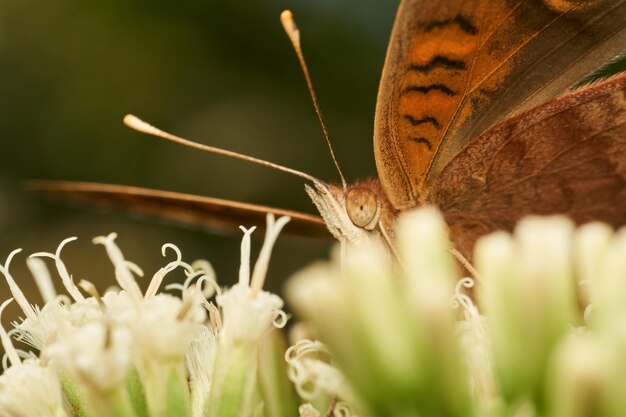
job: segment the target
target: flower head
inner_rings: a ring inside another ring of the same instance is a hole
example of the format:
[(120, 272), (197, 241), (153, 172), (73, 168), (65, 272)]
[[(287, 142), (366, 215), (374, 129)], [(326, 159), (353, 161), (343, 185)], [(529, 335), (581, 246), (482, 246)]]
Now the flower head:
[[(25, 353), (15, 349), (7, 332), (0, 330), (0, 336), (11, 364), (0, 378), (0, 416), (129, 416), (205, 416), (211, 410), (238, 409), (244, 415), (253, 415), (264, 403), (255, 393), (259, 382), (254, 371), (261, 344), (273, 328), (283, 326), (286, 320), (281, 298), (262, 290), (272, 247), (287, 218), (275, 220), (269, 215), (266, 239), (257, 262), (250, 275), (250, 235), (254, 229), (244, 231), (240, 280), (233, 288), (223, 290), (217, 285), (212, 267), (205, 261), (188, 264), (174, 245), (164, 244), (163, 256), (173, 251), (175, 258), (153, 275), (146, 291), (142, 292), (135, 278), (144, 274), (138, 266), (125, 259), (114, 234), (95, 238), (94, 243), (104, 247), (114, 267), (117, 287), (102, 294), (87, 280), (75, 283), (61, 257), (61, 249), (75, 238), (65, 239), (54, 253), (40, 252), (29, 258), (28, 263), (46, 303), (42, 308), (29, 304), (10, 272), (11, 259), (20, 251), (13, 251), (0, 269), (25, 316), (22, 321), (14, 323), (13, 337), (37, 349), (38, 353)], [(49, 272), (39, 258), (52, 258), (68, 296), (56, 294)], [(187, 278), (183, 283), (170, 285), (168, 289), (179, 292), (180, 296), (162, 292), (161, 285), (165, 276), (177, 268), (183, 270)]]

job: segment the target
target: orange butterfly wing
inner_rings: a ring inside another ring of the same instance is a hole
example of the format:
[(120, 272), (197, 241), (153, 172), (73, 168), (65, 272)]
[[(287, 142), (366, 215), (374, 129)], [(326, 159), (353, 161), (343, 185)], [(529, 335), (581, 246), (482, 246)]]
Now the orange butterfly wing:
[(376, 112), (374, 146), (377, 168), (381, 182), (390, 201), (398, 209), (406, 209), (424, 202), (428, 196), (430, 186), (444, 168), (470, 141), (496, 122), (553, 98), (587, 74), (622, 51), (626, 42), (626, 0), (403, 0), (399, 8), (388, 51), (380, 87)]

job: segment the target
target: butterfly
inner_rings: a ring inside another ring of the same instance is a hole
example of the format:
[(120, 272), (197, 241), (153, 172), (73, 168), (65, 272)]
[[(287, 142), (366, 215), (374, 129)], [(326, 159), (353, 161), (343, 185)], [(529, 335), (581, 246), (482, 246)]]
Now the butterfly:
[[(532, 214), (566, 214), (579, 223), (598, 219), (617, 227), (626, 224), (626, 75), (620, 75), (584, 87), (572, 88), (578, 81), (626, 49), (626, 1), (612, 0), (401, 0), (386, 56), (377, 102), (374, 126), (374, 150), (378, 179), (340, 184), (327, 183), (298, 171), (248, 157), (253, 162), (273, 166), (307, 179), (306, 190), (321, 216), (219, 199), (127, 186), (70, 182), (34, 182), (31, 187), (41, 192), (125, 208), (152, 215), (213, 228), (227, 228), (253, 222), (261, 223), (266, 212), (292, 216), (291, 232), (312, 235), (331, 234), (343, 242), (357, 243), (374, 238), (394, 249), (394, 223), (401, 212), (427, 204), (440, 209), (449, 227), (453, 246), (468, 260), (478, 237), (495, 230), (511, 230), (521, 217)], [(240, 157), (234, 153), (187, 141), (152, 127), (133, 117), (125, 121), (136, 129), (205, 150)], [(288, 14), (282, 19), (299, 55), (299, 33)], [(308, 84), (310, 79), (302, 57), (301, 61)]]

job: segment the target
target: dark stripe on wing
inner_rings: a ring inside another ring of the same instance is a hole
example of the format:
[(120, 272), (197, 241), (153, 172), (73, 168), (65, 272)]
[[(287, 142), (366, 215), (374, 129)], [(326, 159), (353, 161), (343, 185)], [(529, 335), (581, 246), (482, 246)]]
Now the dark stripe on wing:
[(421, 124), (430, 123), (436, 128), (439, 130), (441, 129), (441, 125), (439, 121), (434, 117), (430, 116), (423, 117), (419, 119), (407, 114), (403, 115), (403, 117), (407, 120), (414, 126), (421, 125)]
[(453, 96), (457, 95), (457, 93), (444, 84), (438, 83), (432, 84), (426, 86), (418, 85), (411, 85), (407, 87), (402, 91), (402, 95), (409, 93), (416, 92), (426, 94), (432, 91), (439, 91), (449, 96)]
[(417, 143), (421, 143), (425, 144), (430, 151), (432, 151), (432, 143), (427, 139), (423, 137), (411, 137), (411, 140)]
[(441, 21), (435, 21), (427, 23), (424, 28), (425, 32), (431, 31), (437, 28), (447, 27), (453, 25), (458, 25), (461, 30), (466, 33), (471, 35), (475, 35), (478, 33), (478, 29), (468, 17), (460, 15), (456, 15), (454, 18)]
[(414, 71), (422, 73), (427, 73), (436, 68), (443, 68), (457, 70), (463, 70), (467, 69), (466, 62), (459, 60), (453, 60), (441, 55), (436, 55), (431, 61), (426, 64), (422, 65), (417, 64), (413, 64), (409, 67), (409, 71)]

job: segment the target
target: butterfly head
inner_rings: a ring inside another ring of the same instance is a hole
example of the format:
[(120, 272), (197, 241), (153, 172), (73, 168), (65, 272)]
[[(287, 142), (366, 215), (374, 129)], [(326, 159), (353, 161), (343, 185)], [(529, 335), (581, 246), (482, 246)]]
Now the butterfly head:
[(352, 244), (360, 244), (364, 242), (379, 238), (382, 227), (392, 222), (395, 216), (378, 181), (365, 181), (352, 184), (345, 189), (341, 186), (314, 181), (312, 186), (305, 186), (307, 192), (318, 209), (328, 228), (335, 238), (341, 241), (346, 241)]

